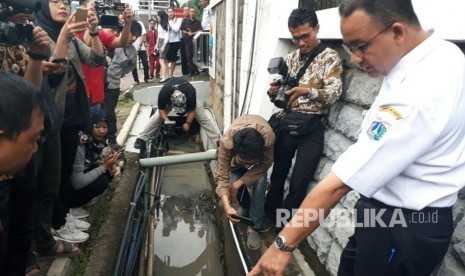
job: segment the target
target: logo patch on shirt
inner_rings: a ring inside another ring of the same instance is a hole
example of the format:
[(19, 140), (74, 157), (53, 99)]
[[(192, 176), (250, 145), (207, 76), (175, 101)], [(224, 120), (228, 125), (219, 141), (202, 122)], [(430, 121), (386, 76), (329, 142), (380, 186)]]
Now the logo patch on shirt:
[(370, 126), (367, 131), (367, 135), (368, 135), (370, 139), (377, 141), (378, 141), (383, 137), (386, 132), (388, 128), (383, 122), (378, 121), (374, 121)]
[(397, 120), (403, 119), (401, 113), (394, 108), (390, 106), (381, 106), (380, 108), (380, 112), (386, 112), (390, 114)]

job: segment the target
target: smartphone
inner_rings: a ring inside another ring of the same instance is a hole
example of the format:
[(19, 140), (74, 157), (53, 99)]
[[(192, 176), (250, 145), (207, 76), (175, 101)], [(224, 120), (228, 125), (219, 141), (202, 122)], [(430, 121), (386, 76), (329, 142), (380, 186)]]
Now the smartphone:
[(50, 62), (57, 63), (63, 63), (67, 61), (67, 59), (65, 58), (56, 58)]
[(232, 215), (231, 216), (231, 217), (240, 221), (240, 223), (253, 227), (255, 226), (253, 221), (250, 218), (234, 214)]
[(87, 8), (77, 7), (76, 9), (75, 18), (75, 22), (82, 22), (87, 20), (88, 13), (88, 9)]
[(80, 6), (79, 3), (79, 1), (71, 1), (70, 8), (72, 14), (76, 9), (76, 8)]

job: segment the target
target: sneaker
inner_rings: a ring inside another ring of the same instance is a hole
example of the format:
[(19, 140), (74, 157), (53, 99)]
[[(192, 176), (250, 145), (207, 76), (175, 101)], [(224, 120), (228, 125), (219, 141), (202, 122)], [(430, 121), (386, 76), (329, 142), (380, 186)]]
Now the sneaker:
[(71, 208), (69, 213), (76, 218), (80, 219), (85, 218), (89, 216), (89, 211), (81, 207), (76, 207), (78, 208)]
[(90, 223), (87, 222), (79, 219), (68, 213), (66, 216), (66, 224), (68, 224), (72, 227), (78, 230), (83, 231), (87, 231), (90, 227)]
[(134, 144), (134, 148), (139, 149), (144, 149), (146, 146), (146, 141), (143, 140), (139, 138), (137, 138)]
[(58, 230), (56, 230), (52, 229), (52, 235), (54, 236), (55, 240), (61, 240), (72, 243), (81, 243), (87, 241), (89, 237), (89, 234), (76, 229), (70, 225), (69, 224), (65, 224)]
[(260, 235), (256, 232), (255, 231), (251, 231), (247, 233), (247, 247), (251, 250), (257, 250), (260, 248), (261, 244), (261, 239)]
[(146, 83), (150, 83), (154, 82), (154, 79), (152, 78), (147, 79), (145, 81)]

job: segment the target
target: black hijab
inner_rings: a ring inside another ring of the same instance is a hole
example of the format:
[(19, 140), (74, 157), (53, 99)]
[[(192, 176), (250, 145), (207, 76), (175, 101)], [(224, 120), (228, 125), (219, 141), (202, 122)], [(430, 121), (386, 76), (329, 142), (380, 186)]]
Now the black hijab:
[(51, 39), (56, 42), (60, 33), (62, 27), (63, 27), (64, 23), (60, 23), (56, 22), (52, 19), (49, 7), (49, 0), (41, 0), (41, 9), (37, 12), (36, 13), (36, 17), (38, 24), (42, 29), (46, 31)]

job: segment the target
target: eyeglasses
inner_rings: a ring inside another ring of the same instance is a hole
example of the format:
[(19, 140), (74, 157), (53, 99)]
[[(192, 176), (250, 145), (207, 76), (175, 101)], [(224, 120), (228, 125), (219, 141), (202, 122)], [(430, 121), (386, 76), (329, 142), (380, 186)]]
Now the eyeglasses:
[(346, 52), (350, 54), (354, 54), (358, 56), (363, 56), (365, 52), (374, 40), (377, 37), (384, 32), (394, 24), (395, 23), (391, 23), (386, 26), (380, 31), (363, 44), (357, 46), (355, 45), (348, 45), (343, 43), (342, 46)]
[(292, 37), (292, 42), (296, 44), (300, 42), (298, 41), (307, 41), (305, 40), (309, 39), (310, 35), (310, 33), (308, 33), (301, 36), (297, 37)]
[(242, 165), (249, 170), (251, 169), (256, 165), (258, 165), (259, 161), (260, 160), (243, 160), (238, 156), (236, 156), (236, 162)]
[(48, 1), (55, 7), (59, 7), (60, 5), (61, 4), (62, 4), (67, 7), (71, 6), (70, 5), (69, 1), (65, 0), (50, 0), (52, 1)]

